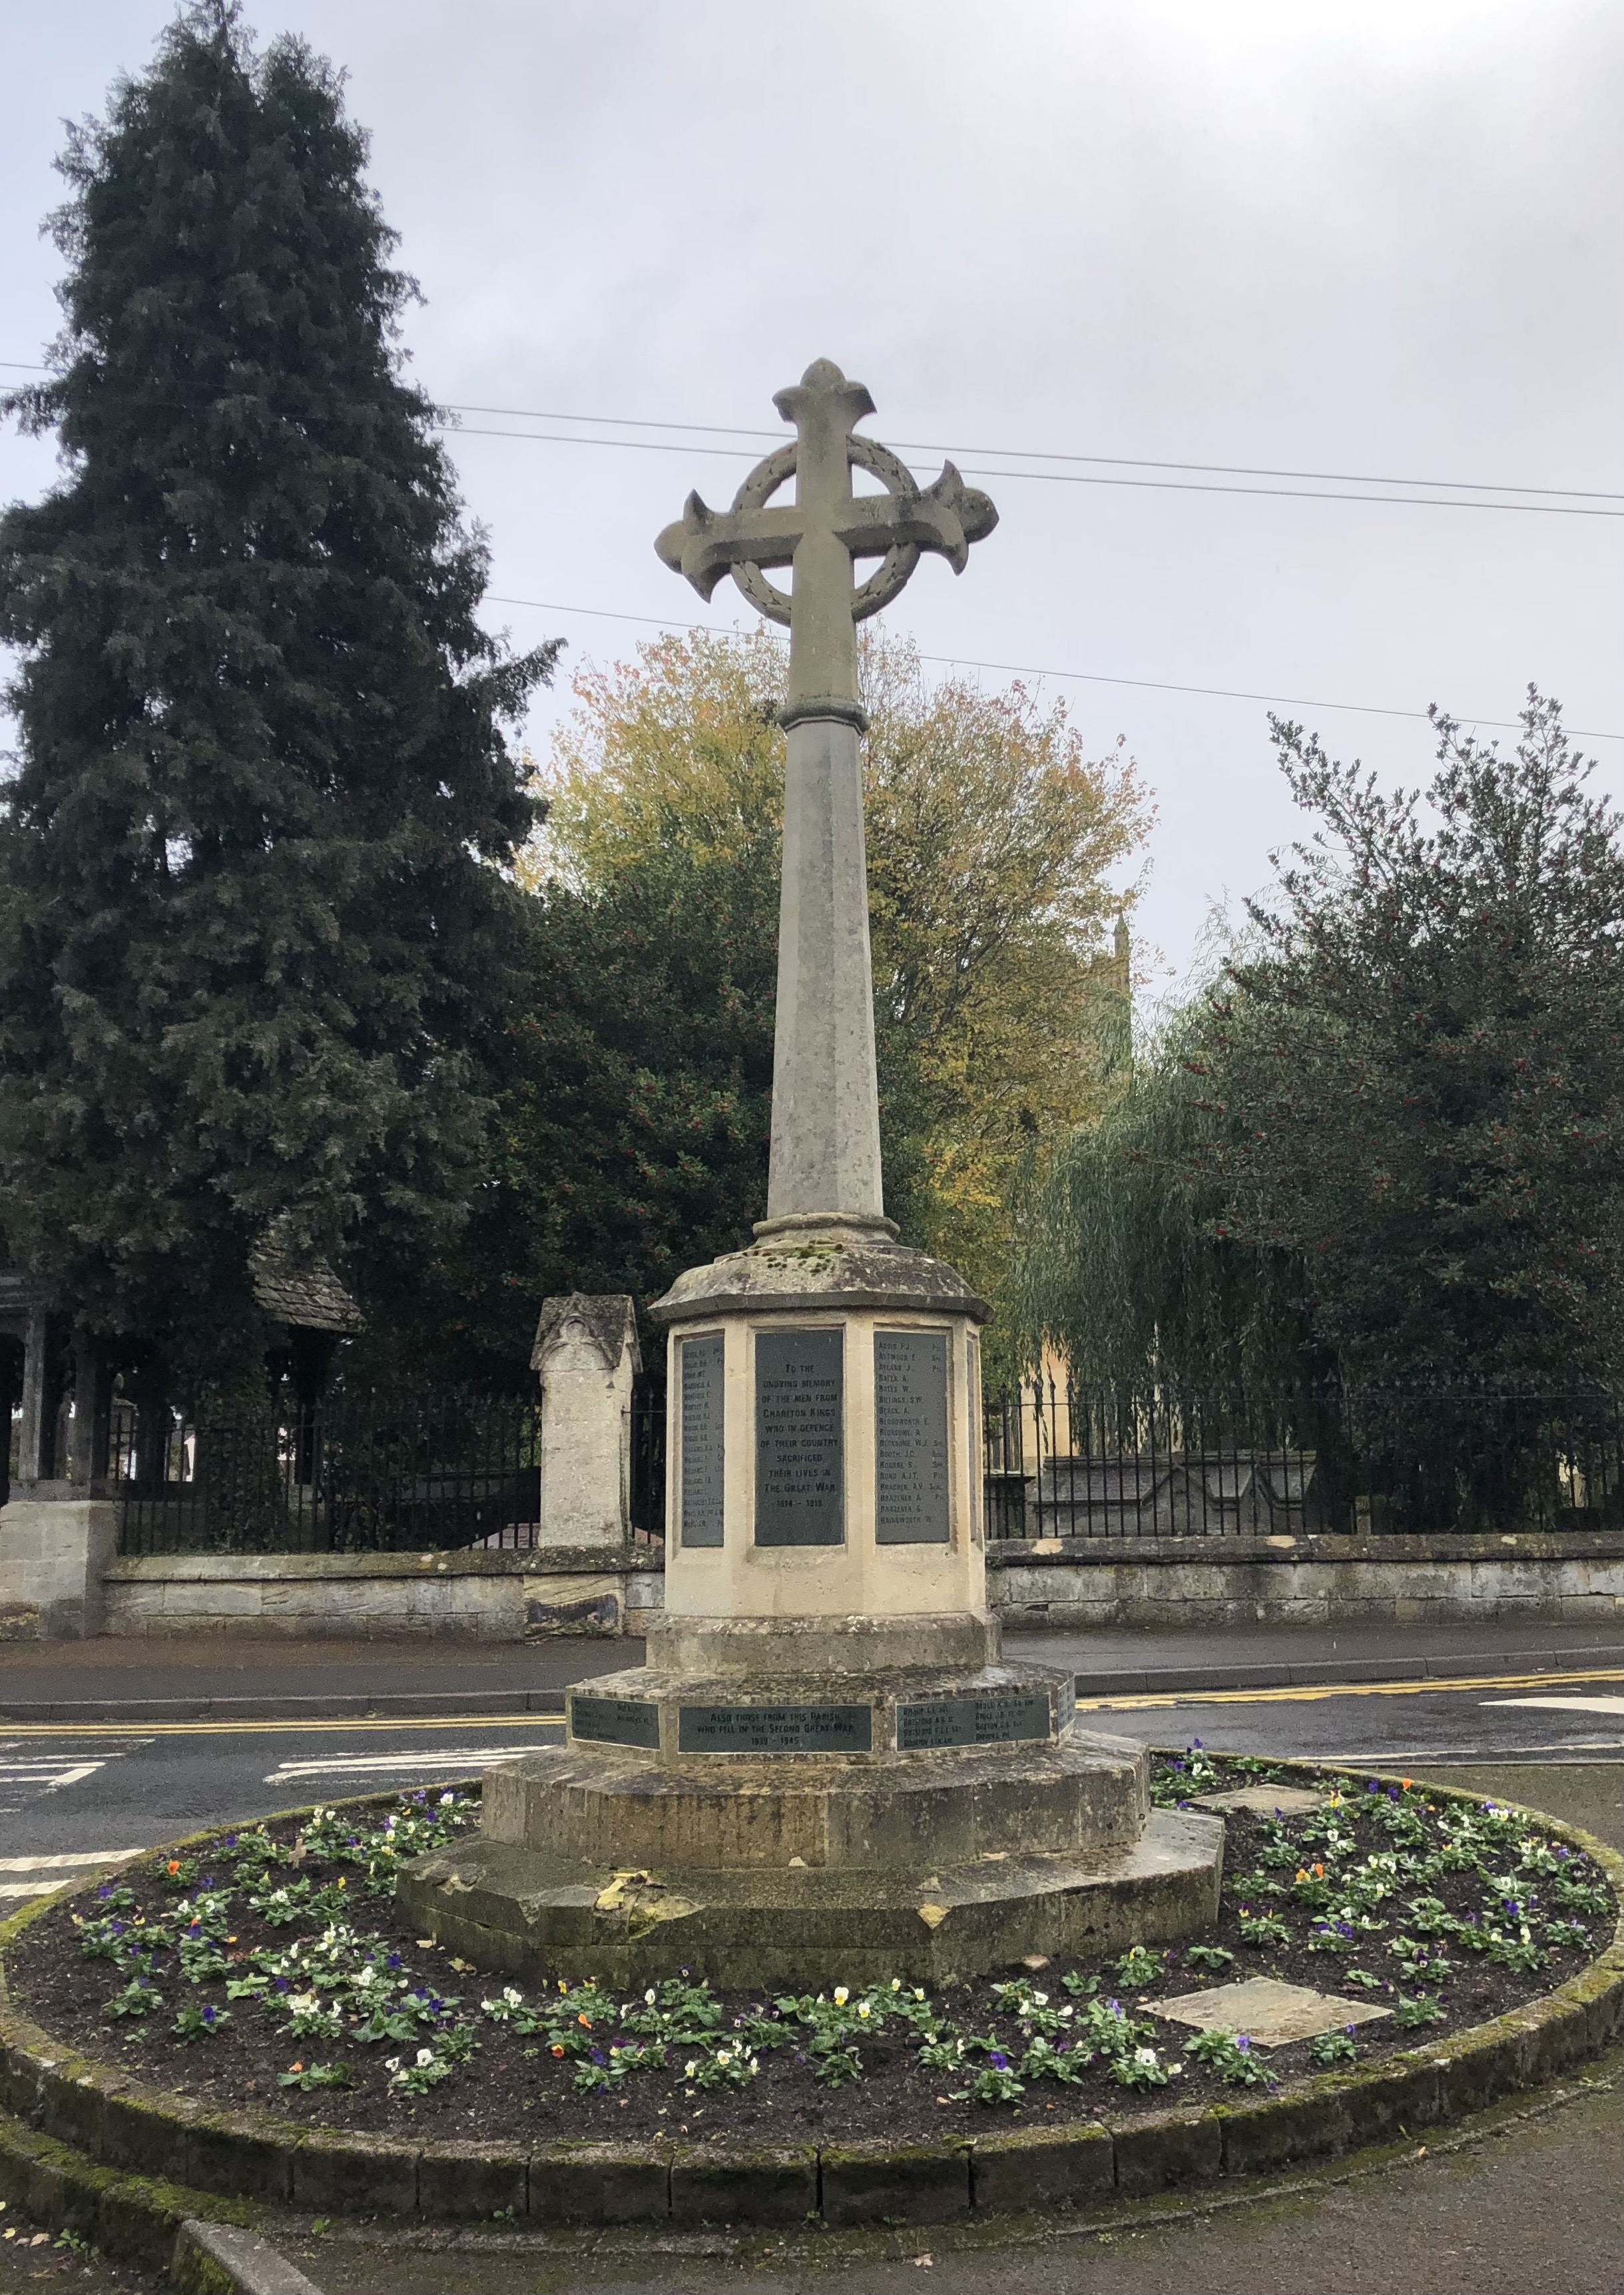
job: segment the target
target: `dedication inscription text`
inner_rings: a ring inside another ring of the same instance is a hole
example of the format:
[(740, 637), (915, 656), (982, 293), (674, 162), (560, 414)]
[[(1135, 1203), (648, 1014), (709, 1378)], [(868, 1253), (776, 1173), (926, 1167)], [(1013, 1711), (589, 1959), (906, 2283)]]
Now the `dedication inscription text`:
[(682, 1706), (679, 1713), (679, 1750), (685, 1752), (745, 1752), (771, 1754), (804, 1752), (854, 1752), (872, 1750), (872, 1708), (866, 1703), (819, 1706)]
[(877, 1485), (876, 1534), (877, 1543), (947, 1543), (950, 1538), (946, 1333), (920, 1331), (881, 1332), (874, 1336)]
[(616, 1744), (657, 1751), (659, 1741), (658, 1708), (649, 1702), (575, 1695), (570, 1699), (570, 1734), (576, 1740)]
[(899, 1704), (897, 1711), (897, 1744), (901, 1751), (1049, 1738), (1050, 1732), (1050, 1702), (1046, 1693), (1039, 1692), (929, 1700)]
[(844, 1543), (844, 1423), (843, 1332), (833, 1329), (759, 1333), (755, 1340), (755, 1542), (759, 1546), (826, 1546)]
[(690, 1548), (721, 1548), (723, 1543), (724, 1437), (723, 1429), (723, 1335), (719, 1333), (681, 1342), (681, 1542)]

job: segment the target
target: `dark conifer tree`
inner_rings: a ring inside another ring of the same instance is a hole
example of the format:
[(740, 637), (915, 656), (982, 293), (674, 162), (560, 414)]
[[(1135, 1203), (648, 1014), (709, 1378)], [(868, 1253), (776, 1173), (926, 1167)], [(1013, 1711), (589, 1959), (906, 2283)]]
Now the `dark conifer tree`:
[(501, 869), (534, 815), (500, 728), (552, 666), (555, 646), (512, 658), (477, 624), (487, 556), (465, 524), (428, 400), (403, 377), (396, 323), (412, 292), (364, 174), (366, 136), (345, 116), (339, 76), (292, 38), (257, 54), (233, 0), (203, 0), (165, 34), (151, 69), (114, 87), (106, 118), (74, 131), (61, 165), (70, 192), (53, 226), (69, 264), (51, 380), (11, 399), (26, 428), (59, 430), (65, 476), (45, 499), (0, 519), (0, 632), (20, 655), (10, 697), (21, 737), (12, 779), (0, 788), (0, 1169), (10, 1240), (94, 1327), (142, 1335), (194, 1364), (252, 1336), (247, 1254), (271, 1221), (316, 1248), (406, 1252), (426, 1245), (466, 1201), (487, 1116), (470, 1053), (500, 1005), (519, 941)]

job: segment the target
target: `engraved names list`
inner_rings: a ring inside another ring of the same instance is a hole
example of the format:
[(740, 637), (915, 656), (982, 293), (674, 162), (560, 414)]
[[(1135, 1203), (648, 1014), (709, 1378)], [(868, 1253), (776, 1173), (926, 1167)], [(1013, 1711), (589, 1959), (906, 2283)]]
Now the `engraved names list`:
[(757, 1334), (755, 1341), (755, 1415), (756, 1433), (755, 1540), (761, 1546), (820, 1546), (844, 1543), (844, 1415), (843, 1332), (833, 1329)]

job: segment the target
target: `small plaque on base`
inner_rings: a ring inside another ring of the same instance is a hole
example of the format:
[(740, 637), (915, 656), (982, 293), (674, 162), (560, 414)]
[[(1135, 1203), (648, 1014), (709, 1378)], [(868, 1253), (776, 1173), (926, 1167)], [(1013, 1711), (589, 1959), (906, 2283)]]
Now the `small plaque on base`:
[(867, 1752), (872, 1747), (872, 1707), (864, 1703), (829, 1705), (737, 1706), (684, 1706), (680, 1709), (679, 1751), (683, 1752), (773, 1754), (800, 1752)]
[(616, 1699), (575, 1695), (569, 1702), (570, 1736), (576, 1740), (622, 1744), (657, 1752), (659, 1744), (659, 1712), (654, 1703), (633, 1699)]
[(1052, 1735), (1051, 1708), (1048, 1693), (1039, 1691), (933, 1699), (899, 1704), (897, 1711), (897, 1743), (899, 1751), (1047, 1739)]

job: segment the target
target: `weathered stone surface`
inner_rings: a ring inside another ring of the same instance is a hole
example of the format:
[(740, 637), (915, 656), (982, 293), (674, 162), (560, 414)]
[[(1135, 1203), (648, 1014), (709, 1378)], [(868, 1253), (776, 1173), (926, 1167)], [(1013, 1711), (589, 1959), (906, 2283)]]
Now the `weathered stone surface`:
[(427, 1554), (126, 1556), (110, 1560), (104, 1573), (107, 1632), (152, 1637), (209, 1630), (259, 1637), (383, 1636), (521, 1641), (535, 1631), (605, 1638), (636, 1630), (649, 1592), (659, 1597), (660, 1571), (657, 1555), (630, 1545), (608, 1567), (603, 1550), (470, 1549)]
[(82, 1495), (45, 1497), (18, 1496), (0, 1508), (0, 1606), (20, 1616), (34, 1615), (41, 1638), (75, 1639), (100, 1632), (105, 1613), (104, 1583), (116, 1556), (120, 1508), (116, 1501)]
[[(657, 552), (707, 597), (728, 572), (757, 609), (791, 626), (790, 659), (783, 719), (788, 739), (768, 1218), (842, 1215), (878, 1223), (883, 1213), (859, 731), (865, 721), (857, 684), (854, 618), (875, 611), (903, 587), (923, 549), (939, 551), (960, 570), (971, 543), (992, 530), (998, 515), (985, 494), (966, 487), (950, 462), (932, 488), (922, 491), (897, 456), (853, 429), (874, 405), (866, 388), (822, 359), (774, 401), (797, 437), (748, 474), (728, 512), (714, 513), (693, 494), (682, 518), (660, 533)], [(882, 557), (882, 566), (859, 587), (854, 584), (853, 551)], [(884, 492), (853, 495), (854, 465), (876, 474)], [(793, 595), (771, 583), (763, 568), (794, 566)], [(771, 502), (793, 475), (794, 503)]]
[(1194, 1796), (1192, 1806), (1220, 1811), (1241, 1810), (1265, 1816), (1302, 1814), (1326, 1805), (1326, 1794), (1306, 1788), (1285, 1785), (1255, 1785), (1230, 1791)]
[(645, 1621), (648, 1670), (691, 1677), (740, 1675), (763, 1679), (821, 1673), (872, 1674), (955, 1667), (974, 1670), (1000, 1662), (1002, 1633), (996, 1619), (983, 1607), (934, 1613), (793, 1615), (755, 1614), (714, 1616), (665, 1610)]
[(1291, 2160), (1330, 2155), (1348, 2150), (1355, 2140), (1353, 2114), (1347, 2093), (1317, 2083), (1310, 2091), (1220, 2107), (1225, 2174), (1255, 2174)]
[(630, 1537), (630, 1408), (633, 1378), (641, 1366), (633, 1301), (628, 1296), (573, 1294), (543, 1301), (531, 1357), (542, 1393), (539, 1548), (622, 1549)]
[(904, 2147), (877, 2144), (827, 2150), (822, 2153), (822, 2213), (831, 2229), (897, 2221), (938, 2223), (968, 2212), (970, 2202), (970, 2147), (926, 2145)]
[(1319, 1624), (1400, 1616), (1439, 1621), (1501, 1618), (1594, 1620), (1600, 1639), (1624, 1616), (1624, 1536), (1613, 1529), (1572, 1532), (1356, 1536), (1306, 1534), (1276, 1545), (1253, 1538), (996, 1540), (987, 1551), (990, 1599), (1006, 1621), (1048, 1627), (1286, 1623)]
[(669, 2165), (659, 2152), (629, 2145), (553, 2144), (539, 2148), (531, 2154), (529, 2175), (529, 2214), (532, 2220), (565, 2225), (605, 2226), (665, 2221), (669, 2209)]
[(1181, 2183), (1211, 2177), (1221, 2171), (1224, 2123), (1218, 2113), (1174, 2109), (1138, 2120), (1122, 2122), (1113, 2129), (1118, 2192), (1125, 2197), (1151, 2193)]
[(670, 2186), (671, 2217), (677, 2225), (731, 2224), (801, 2226), (817, 2210), (818, 2158), (812, 2147), (731, 2148), (721, 2145), (678, 2148), (672, 2156)]
[(1324, 2032), (1389, 2017), (1391, 2011), (1365, 2002), (1341, 1998), (1269, 1978), (1256, 1977), (1151, 2003), (1153, 2014), (1188, 2026), (1246, 2034), (1254, 2044), (1268, 2047), (1285, 2046)]
[(1079, 1956), (1197, 1933), (1216, 1917), (1222, 1853), (1221, 1821), (1203, 1814), (1155, 1811), (1138, 1841), (1093, 1859), (1012, 1853), (904, 1871), (858, 1867), (758, 1866), (708, 1871), (682, 1867), (617, 1877), (608, 1866), (567, 1865), (486, 1836), (417, 1861), (398, 1883), (401, 1906), (415, 1927), (481, 1965), (531, 1982), (559, 1975), (631, 1987), (687, 1969), (720, 1986), (824, 1985), (905, 1980), (933, 1982), (1012, 1964), (1030, 1954)]
[(943, 1864), (1030, 1852), (1085, 1859), (1128, 1846), (1139, 1836), (1148, 1809), (1146, 1756), (1131, 1741), (1070, 1735), (1041, 1745), (961, 1747), (875, 1760), (799, 1755), (662, 1759), (630, 1749), (575, 1744), (530, 1753), (486, 1775), (481, 1837), (585, 1866), (647, 1866), (687, 1892), (686, 1874), (697, 1870), (785, 1869), (796, 1859), (809, 1867), (929, 1872)]
[[(576, 1756), (596, 1760), (600, 1748), (626, 1748), (657, 1755), (665, 1765), (717, 1778), (715, 1754), (749, 1755), (751, 1767), (732, 1763), (729, 1775), (761, 1776), (760, 1759), (791, 1752), (859, 1753), (879, 1764), (894, 1765), (1003, 1744), (1083, 1744), (1073, 1732), (1075, 1700), (1070, 1669), (1029, 1664), (974, 1665), (965, 1667), (792, 1669), (715, 1674), (664, 1665), (631, 1669), (573, 1687), (567, 1695), (567, 1745)], [(1087, 1744), (1099, 1758), (1119, 1763), (1130, 1754), (1130, 1741), (1089, 1737)], [(798, 1657), (827, 1646), (832, 1638), (811, 1633), (790, 1642)]]
[(976, 2136), (973, 2149), (973, 2189), (977, 2212), (1001, 2213), (1097, 2204), (1113, 2196), (1115, 2177), (1114, 2148), (1110, 2131), (1098, 2124), (1054, 2131), (1040, 2128)]
[(422, 2215), (453, 2219), (484, 2220), (508, 2210), (521, 2217), (527, 2212), (529, 2172), (528, 2154), (519, 2150), (505, 2155), (490, 2148), (467, 2144), (436, 2143), (421, 2145), (417, 2162), (416, 2208)]
[(418, 2206), (418, 2144), (360, 2135), (331, 2135), (318, 2129), (290, 2150), (292, 2205), (314, 2212), (378, 2212), (410, 2216)]
[(822, 1308), (931, 1311), (967, 1316), (977, 1323), (988, 1319), (991, 1311), (950, 1266), (883, 1235), (836, 1228), (831, 1231), (769, 1237), (748, 1248), (683, 1273), (649, 1311), (654, 1319), (670, 1325), (707, 1318), (724, 1311), (760, 1314)]

